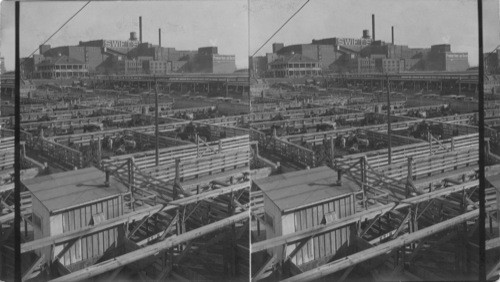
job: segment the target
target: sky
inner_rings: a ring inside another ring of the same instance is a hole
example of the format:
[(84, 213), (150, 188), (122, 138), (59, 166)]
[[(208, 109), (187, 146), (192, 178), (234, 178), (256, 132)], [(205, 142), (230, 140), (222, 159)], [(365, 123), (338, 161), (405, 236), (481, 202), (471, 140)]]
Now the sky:
[[(391, 25), (395, 30), (395, 44), (407, 45), (411, 47), (428, 47), (435, 44), (450, 43), (452, 51), (459, 52), (468, 52), (470, 66), (477, 65), (478, 59), (478, 31), (477, 4), (475, 0), (322, 0), (312, 0), (267, 44), (262, 48), (258, 55), (263, 55), (268, 52), (272, 52), (272, 43), (277, 42), (288, 44), (310, 43), (314, 39), (337, 37), (361, 38), (363, 29), (368, 29), (372, 34), (371, 15), (375, 13), (376, 39), (391, 42)], [(251, 55), (307, 0), (252, 0), (250, 7), (250, 51)], [(483, 0), (484, 9), (483, 28), (485, 49), (490, 51), (500, 44), (499, 15), (499, 0)]]
[[(220, 54), (235, 54), (237, 68), (247, 68), (249, 55), (253, 53), (307, 0), (193, 0), (189, 1), (137, 1), (92, 2), (52, 39), (47, 43), (53, 46), (76, 45), (81, 41), (103, 39), (126, 40), (132, 30), (138, 32), (138, 17), (143, 16), (143, 41), (158, 44), (158, 28), (162, 28), (162, 46), (173, 47), (180, 50), (195, 50), (199, 47), (217, 45)], [(468, 52), (470, 66), (478, 65), (478, 41), (477, 5), (475, 0), (311, 0), (257, 55), (262, 55), (271, 51), (272, 42), (282, 42), (287, 44), (310, 43), (312, 39), (335, 37), (361, 38), (363, 28), (371, 31), (371, 13), (376, 15), (376, 38), (389, 42), (391, 38), (391, 26), (395, 27), (395, 43), (415, 47), (429, 47), (434, 44), (449, 43), (454, 52)], [(21, 57), (29, 55), (64, 22), (86, 2), (21, 2)], [(2, 1), (0, 16), (0, 52), (5, 58), (7, 70), (14, 70), (14, 3)], [(483, 0), (484, 12), (483, 20), (484, 50), (488, 53), (500, 44), (500, 23), (499, 0)]]
[[(179, 50), (196, 50), (200, 47), (211, 46), (218, 46), (219, 54), (236, 55), (236, 68), (248, 68), (248, 6), (247, 0), (202, 0), (200, 1), (156, 1), (92, 2), (86, 7), (47, 43), (54, 46), (78, 45), (79, 41), (83, 41), (103, 39), (118, 40), (128, 40), (131, 31), (136, 31), (139, 38), (139, 16), (142, 16), (143, 41), (158, 45), (158, 28), (162, 29), (162, 47), (174, 47)], [(74, 2), (22, 2), (20, 8), (21, 12), (20, 29), (21, 33), (20, 44), (21, 58), (29, 55), (79, 9), (86, 3), (82, 1)], [(1, 6), (0, 21), (0, 54), (5, 57), (6, 68), (10, 71), (14, 69), (15, 52), (14, 47), (14, 3), (4, 1)]]

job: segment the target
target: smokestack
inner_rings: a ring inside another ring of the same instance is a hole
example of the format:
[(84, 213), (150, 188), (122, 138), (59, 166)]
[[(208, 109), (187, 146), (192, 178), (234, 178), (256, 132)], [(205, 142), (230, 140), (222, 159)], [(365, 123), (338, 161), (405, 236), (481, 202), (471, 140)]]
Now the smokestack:
[(372, 14), (372, 37), (374, 42), (376, 38), (375, 35), (375, 16), (376, 15)]
[(142, 43), (142, 18), (140, 15), (139, 20), (139, 42)]
[(163, 46), (161, 44), (161, 29), (158, 30), (159, 34), (159, 47)]
[(391, 26), (392, 41), (393, 46), (394, 44), (394, 26)]

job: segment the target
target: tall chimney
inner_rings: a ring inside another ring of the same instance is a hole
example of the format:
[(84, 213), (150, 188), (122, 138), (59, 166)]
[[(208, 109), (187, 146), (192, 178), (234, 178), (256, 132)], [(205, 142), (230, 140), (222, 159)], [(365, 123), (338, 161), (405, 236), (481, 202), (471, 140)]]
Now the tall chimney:
[(375, 16), (376, 15), (372, 14), (372, 37), (374, 42), (376, 38), (375, 35)]
[(139, 20), (139, 42), (142, 43), (142, 18), (140, 15)]
[(394, 44), (394, 26), (391, 26), (392, 41), (393, 46)]
[(159, 34), (159, 47), (161, 47), (161, 29), (158, 30)]

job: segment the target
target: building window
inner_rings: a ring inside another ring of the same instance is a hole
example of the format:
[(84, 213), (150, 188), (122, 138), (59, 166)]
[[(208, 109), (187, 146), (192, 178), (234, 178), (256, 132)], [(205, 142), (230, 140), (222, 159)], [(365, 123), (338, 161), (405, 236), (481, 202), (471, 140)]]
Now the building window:
[(333, 212), (325, 213), (322, 219), (321, 224), (327, 224), (336, 221), (338, 221), (339, 218), (336, 212), (334, 210)]
[(91, 220), (90, 225), (96, 225), (106, 220), (106, 214), (104, 213), (97, 213), (93, 215)]

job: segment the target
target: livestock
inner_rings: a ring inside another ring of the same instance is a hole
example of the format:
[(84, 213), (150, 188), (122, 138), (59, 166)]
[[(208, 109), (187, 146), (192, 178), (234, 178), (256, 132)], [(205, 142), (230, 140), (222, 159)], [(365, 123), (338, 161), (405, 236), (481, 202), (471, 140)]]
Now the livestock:
[(338, 135), (335, 141), (335, 145), (340, 148), (345, 149), (346, 145), (346, 138), (344, 136), (340, 135)]
[(316, 132), (325, 131), (333, 130), (335, 129), (335, 125), (323, 123), (321, 124), (316, 125)]
[(368, 148), (370, 144), (369, 139), (359, 138), (357, 139), (359, 147), (361, 147)]

